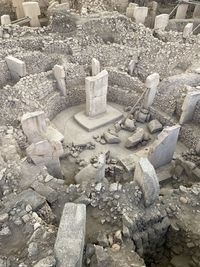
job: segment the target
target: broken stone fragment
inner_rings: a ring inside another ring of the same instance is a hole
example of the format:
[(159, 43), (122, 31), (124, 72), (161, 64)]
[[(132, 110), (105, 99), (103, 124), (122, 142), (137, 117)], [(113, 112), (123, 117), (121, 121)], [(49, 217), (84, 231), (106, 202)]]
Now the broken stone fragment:
[(120, 143), (121, 139), (120, 141), (120, 138), (115, 135), (112, 134), (108, 132), (105, 132), (104, 135), (104, 137), (107, 143), (111, 144)]
[(130, 120), (132, 119), (127, 118), (124, 123), (123, 128), (124, 129), (132, 132), (135, 131), (136, 127), (135, 122), (135, 120)]
[(56, 261), (54, 257), (53, 256), (49, 256), (47, 257), (42, 259), (33, 266), (34, 267), (52, 267), (56, 266)]
[(112, 266), (111, 263), (112, 265), (112, 260), (111, 256), (107, 253), (107, 251), (102, 248), (104, 247), (99, 246), (95, 246), (95, 256), (93, 256), (91, 265), (92, 267), (97, 266), (99, 267), (104, 266)]
[(125, 145), (126, 148), (132, 148), (139, 144), (143, 139), (145, 131), (144, 133), (144, 130), (141, 128), (137, 128), (136, 132), (130, 137), (128, 139)]
[(58, 196), (57, 192), (53, 189), (52, 188), (37, 181), (35, 181), (31, 186), (36, 192), (45, 197), (48, 202), (51, 203), (55, 202), (57, 200)]
[(149, 206), (154, 203), (159, 196), (159, 191), (160, 191), (158, 179), (154, 168), (147, 158), (141, 158), (136, 166), (135, 172), (134, 175), (134, 179), (138, 184), (140, 186), (141, 190), (143, 193), (145, 204), (147, 206)]
[(153, 119), (150, 123), (149, 121), (148, 127), (151, 134), (152, 132), (152, 134), (157, 132), (161, 130), (162, 130), (163, 127), (161, 123), (156, 119), (154, 121)]

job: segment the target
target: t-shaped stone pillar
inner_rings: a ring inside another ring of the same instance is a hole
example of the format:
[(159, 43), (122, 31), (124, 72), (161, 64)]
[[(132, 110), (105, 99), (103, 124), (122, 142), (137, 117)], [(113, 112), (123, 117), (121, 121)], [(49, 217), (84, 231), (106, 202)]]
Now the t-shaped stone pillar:
[(66, 96), (66, 89), (65, 78), (65, 74), (64, 67), (59, 65), (55, 65), (53, 69), (53, 72), (57, 82), (58, 87), (64, 96)]
[(11, 24), (10, 16), (8, 15), (4, 15), (2, 16), (1, 17), (1, 25), (6, 25)]
[(40, 23), (38, 16), (41, 15), (40, 7), (39, 6), (38, 2), (25, 2), (24, 1), (23, 6), (24, 12), (26, 17), (27, 16), (31, 19), (30, 21), (30, 25), (33, 27), (39, 27), (41, 26)]
[(24, 13), (23, 7), (22, 4), (24, 1), (25, 0), (12, 0), (12, 4), (15, 9), (16, 14), (17, 18), (18, 19), (23, 18), (25, 16)]
[(96, 76), (88, 77), (85, 79), (86, 91), (86, 112), (87, 116), (92, 117), (94, 117), (105, 112), (106, 112), (107, 102), (107, 98), (108, 78), (108, 71), (104, 70), (97, 75)]
[(176, 14), (175, 19), (185, 19), (186, 17), (187, 12), (188, 8), (189, 5), (186, 3), (182, 3), (184, 4), (181, 4), (178, 6)]
[(158, 73), (154, 73), (150, 75), (149, 75), (146, 80), (145, 84), (148, 89), (149, 89), (145, 95), (144, 100), (144, 108), (148, 109), (152, 104), (154, 100), (157, 90), (157, 85), (158, 87), (160, 77)]

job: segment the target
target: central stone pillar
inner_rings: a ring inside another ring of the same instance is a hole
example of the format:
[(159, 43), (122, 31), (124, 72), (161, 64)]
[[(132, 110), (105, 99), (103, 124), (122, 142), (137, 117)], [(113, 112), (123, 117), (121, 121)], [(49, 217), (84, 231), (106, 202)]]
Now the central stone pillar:
[(106, 112), (107, 102), (107, 98), (108, 78), (108, 72), (104, 70), (98, 74), (98, 75), (90, 77), (85, 78), (86, 94), (86, 115), (90, 117), (94, 117)]
[(107, 105), (107, 101), (108, 79), (108, 73), (105, 69), (95, 76), (86, 77), (85, 81), (86, 101), (86, 110), (78, 113), (74, 116), (75, 120), (84, 128), (89, 131), (92, 131), (105, 125), (116, 121), (122, 118), (122, 114), (120, 111), (109, 105)]
[(30, 26), (33, 27), (39, 27), (41, 26), (40, 23), (38, 16), (41, 15), (40, 7), (39, 6), (38, 2), (24, 2), (23, 5), (24, 12), (26, 16), (30, 17), (31, 21), (30, 19)]

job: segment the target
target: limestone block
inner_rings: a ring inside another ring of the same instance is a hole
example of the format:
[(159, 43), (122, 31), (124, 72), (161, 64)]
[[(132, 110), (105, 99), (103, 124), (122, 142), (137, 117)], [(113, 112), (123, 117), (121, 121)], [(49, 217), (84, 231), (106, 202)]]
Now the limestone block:
[(96, 173), (96, 168), (91, 164), (89, 164), (89, 165), (85, 167), (78, 172), (75, 177), (75, 180), (77, 184), (85, 183), (86, 181), (86, 183), (90, 182), (90, 181), (95, 179)]
[(91, 117), (93, 117), (103, 113), (106, 112), (107, 102), (107, 98), (108, 78), (108, 72), (105, 70), (101, 71), (98, 75), (90, 77), (85, 78), (86, 94), (86, 114)]
[(64, 151), (63, 150), (62, 144), (59, 142), (50, 142), (46, 140), (45, 140), (35, 143), (31, 144), (26, 150), (27, 155), (31, 158), (34, 163), (39, 166), (46, 166), (50, 174), (58, 178), (62, 178), (62, 175), (60, 165), (59, 157), (63, 155)]
[(183, 38), (188, 38), (192, 32), (193, 30), (193, 23), (189, 23), (184, 27), (183, 34)]
[(179, 123), (182, 124), (183, 124), (192, 120), (195, 109), (197, 103), (200, 99), (200, 91), (191, 91), (193, 92), (188, 92), (188, 93), (185, 98), (182, 107), (182, 112)]
[[(106, 106), (107, 100), (107, 96), (105, 95), (101, 96), (100, 96), (93, 98), (95, 99), (90, 99), (87, 101), (86, 102), (86, 107), (87, 115), (91, 116), (95, 116), (103, 113), (107, 111), (106, 110), (107, 104)], [(89, 111), (90, 109), (90, 113)]]
[(97, 182), (100, 182), (105, 176), (106, 161), (105, 154), (101, 154), (98, 158), (98, 161), (95, 167), (91, 164), (90, 164), (81, 170), (80, 171), (75, 177), (75, 180), (78, 184), (91, 182), (93, 180)]
[(143, 25), (148, 14), (148, 8), (146, 7), (135, 7), (134, 12), (134, 17), (135, 21), (137, 24), (142, 23)]
[(155, 168), (157, 168), (167, 164), (172, 160), (176, 147), (178, 139), (180, 129), (180, 125), (175, 125), (173, 126), (164, 128), (162, 132), (158, 135), (157, 140), (155, 140), (151, 146), (150, 146), (148, 154), (148, 158), (154, 167)]
[(57, 262), (56, 267), (82, 267), (82, 261), (84, 245), (85, 241), (86, 215), (86, 206), (83, 204), (66, 203), (64, 207), (58, 230), (57, 236), (54, 248), (54, 251)]
[(98, 182), (102, 181), (103, 178), (105, 178), (106, 161), (106, 157), (105, 154), (100, 154), (98, 158), (98, 160), (96, 168), (97, 171), (96, 172), (95, 181)]
[(43, 111), (35, 111), (37, 112), (27, 113), (23, 115), (21, 120), (22, 126), (22, 128), (30, 143), (38, 142), (39, 141), (43, 140), (46, 133), (47, 129), (45, 118), (45, 115)]
[(128, 138), (126, 143), (125, 146), (127, 148), (132, 148), (134, 147), (142, 141), (145, 133), (143, 128), (137, 128), (136, 132), (130, 137)]
[(134, 14), (134, 11), (135, 7), (138, 7), (138, 4), (132, 3), (130, 3), (126, 10), (126, 16), (130, 18), (133, 18)]
[(25, 16), (22, 4), (24, 1), (25, 0), (12, 0), (12, 4), (15, 9), (16, 15), (18, 20), (19, 19), (25, 17)]
[(39, 27), (41, 26), (40, 23), (38, 16), (41, 15), (40, 7), (39, 6), (38, 2), (25, 2), (21, 5), (23, 5), (23, 9), (25, 14), (25, 16), (27, 16), (31, 19), (30, 22), (31, 27)]
[(160, 77), (158, 73), (154, 73), (150, 75), (149, 75), (146, 80), (146, 83), (145, 84), (148, 89), (149, 87), (149, 89), (146, 94), (144, 98), (144, 108), (148, 109), (152, 104), (154, 100), (157, 90), (157, 85), (158, 87)]
[(193, 18), (200, 18), (200, 5), (196, 5), (193, 13)]
[(163, 127), (161, 123), (156, 119), (154, 120), (152, 120), (148, 125), (148, 127), (151, 134), (152, 132), (152, 134), (157, 132), (161, 130), (162, 130)]
[(1, 25), (6, 25), (11, 24), (11, 20), (9, 15), (4, 15), (2, 16), (1, 17)]
[(28, 156), (30, 156), (30, 157), (36, 165), (47, 165), (50, 160), (57, 159), (64, 153), (63, 150), (62, 144), (59, 142), (54, 142), (50, 143), (48, 140), (44, 140), (36, 143), (31, 144), (26, 150)]
[(66, 78), (64, 67), (59, 65), (55, 65), (53, 69), (53, 72), (56, 79), (59, 90), (61, 91), (64, 96), (66, 96), (66, 89), (65, 76)]
[(120, 139), (118, 136), (114, 135), (109, 132), (105, 132), (104, 135), (104, 139), (105, 139), (107, 143), (112, 144), (120, 143), (121, 140)]
[(186, 17), (186, 15), (188, 8), (189, 5), (185, 3), (181, 4), (180, 4), (177, 9), (175, 18), (178, 19), (185, 19)]
[(164, 31), (167, 26), (169, 22), (169, 15), (167, 14), (162, 14), (157, 16), (156, 16), (155, 20), (154, 29), (157, 30), (162, 30)]
[(93, 58), (92, 61), (92, 76), (95, 76), (99, 74), (101, 70), (100, 69), (100, 63), (97, 59)]
[(11, 75), (14, 79), (18, 79), (27, 75), (26, 66), (25, 62), (22, 61), (12, 56), (7, 56), (5, 59), (9, 69), (11, 73)]
[(160, 190), (158, 178), (156, 174), (155, 170), (153, 166), (147, 158), (140, 158), (140, 159), (136, 165), (135, 171), (134, 174), (134, 179), (138, 184), (140, 186), (141, 190), (143, 193), (145, 204), (146, 206), (150, 206), (152, 204), (158, 199)]

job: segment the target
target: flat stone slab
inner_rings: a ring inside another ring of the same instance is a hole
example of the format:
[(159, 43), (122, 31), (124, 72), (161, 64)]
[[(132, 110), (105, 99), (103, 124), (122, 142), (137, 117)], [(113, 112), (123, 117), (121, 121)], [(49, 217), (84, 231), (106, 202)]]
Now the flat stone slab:
[(85, 129), (90, 132), (97, 129), (110, 123), (112, 123), (122, 118), (122, 113), (118, 110), (108, 105), (107, 107), (107, 111), (104, 113), (94, 117), (90, 117), (86, 115), (85, 111), (82, 111), (74, 115), (74, 119)]
[(85, 240), (86, 216), (86, 206), (83, 204), (66, 203), (64, 207), (58, 230), (57, 236), (54, 248), (55, 255), (57, 260), (56, 267), (82, 267), (82, 262), (83, 252)]

